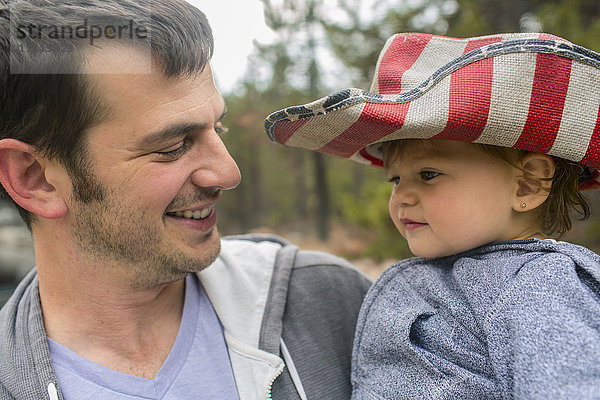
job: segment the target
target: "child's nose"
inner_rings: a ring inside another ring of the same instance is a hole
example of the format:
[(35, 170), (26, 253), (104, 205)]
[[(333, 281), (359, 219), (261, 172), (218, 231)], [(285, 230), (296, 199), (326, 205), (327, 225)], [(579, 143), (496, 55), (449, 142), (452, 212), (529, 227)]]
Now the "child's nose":
[(395, 206), (402, 207), (408, 207), (417, 204), (418, 200), (417, 194), (407, 185), (397, 184), (393, 189), (390, 200)]

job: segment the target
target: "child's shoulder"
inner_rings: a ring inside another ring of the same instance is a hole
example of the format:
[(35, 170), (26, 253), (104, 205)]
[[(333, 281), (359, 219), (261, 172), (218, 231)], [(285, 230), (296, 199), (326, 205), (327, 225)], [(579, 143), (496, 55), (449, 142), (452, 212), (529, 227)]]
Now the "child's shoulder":
[(600, 256), (586, 247), (567, 242), (550, 239), (526, 239), (524, 240), (497, 241), (458, 254), (436, 258), (429, 258), (415, 257), (402, 260), (388, 268), (382, 276), (398, 274), (417, 269), (443, 269), (467, 263), (473, 263), (482, 264), (499, 260), (505, 264), (509, 259), (517, 263), (522, 263), (553, 259), (570, 259), (575, 262), (600, 268)]
[(521, 240), (495, 242), (455, 255), (438, 258), (412, 258), (401, 261), (387, 269), (373, 285), (372, 291), (383, 290), (404, 285), (417, 289), (428, 289), (433, 285), (449, 287), (461, 286), (478, 287), (499, 292), (519, 281), (528, 284), (532, 281), (538, 281), (542, 275), (549, 286), (569, 277), (574, 281), (584, 281), (589, 287), (589, 282), (595, 283), (600, 289), (600, 256), (587, 248), (570, 243), (551, 240), (529, 239)]
[[(480, 266), (500, 264), (509, 269), (514, 269), (511, 274), (516, 273), (524, 267), (539, 264), (549, 267), (553, 266), (559, 268), (578, 266), (579, 268), (597, 272), (600, 279), (600, 256), (589, 249), (579, 245), (551, 239), (528, 239), (524, 240), (498, 241), (465, 252), (451, 257), (446, 257), (446, 262), (451, 264), (455, 267), (465, 264), (471, 266), (475, 264)], [(494, 266), (494, 271), (498, 272), (502, 270)]]
[(589, 249), (582, 246), (566, 242), (561, 242), (549, 240), (539, 240), (532, 246), (536, 248), (532, 253), (534, 257), (522, 266), (514, 280), (513, 291), (515, 296), (520, 293), (519, 297), (532, 298), (534, 293), (546, 293), (556, 297), (566, 296), (572, 300), (578, 296), (591, 297), (596, 300), (600, 299), (600, 256)]
[(530, 239), (526, 240), (522, 240), (502, 242), (497, 242), (489, 245), (483, 252), (489, 258), (509, 259), (518, 260), (523, 264), (520, 268), (528, 267), (539, 265), (548, 269), (580, 269), (588, 271), (600, 279), (600, 256), (589, 249), (582, 246), (567, 242), (550, 239)]

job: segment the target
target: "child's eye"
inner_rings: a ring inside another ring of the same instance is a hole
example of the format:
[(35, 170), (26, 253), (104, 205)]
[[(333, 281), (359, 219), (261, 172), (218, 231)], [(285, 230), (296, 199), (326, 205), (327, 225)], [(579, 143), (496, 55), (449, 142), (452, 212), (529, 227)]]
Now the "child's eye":
[(395, 177), (391, 177), (388, 181), (388, 182), (393, 183), (395, 184), (393, 185), (398, 185), (400, 180), (401, 179), (397, 176), (393, 176)]
[(433, 179), (440, 175), (440, 173), (438, 172), (433, 171), (429, 171), (425, 170), (427, 171), (421, 171), (419, 174), (422, 180), (424, 181), (428, 181)]

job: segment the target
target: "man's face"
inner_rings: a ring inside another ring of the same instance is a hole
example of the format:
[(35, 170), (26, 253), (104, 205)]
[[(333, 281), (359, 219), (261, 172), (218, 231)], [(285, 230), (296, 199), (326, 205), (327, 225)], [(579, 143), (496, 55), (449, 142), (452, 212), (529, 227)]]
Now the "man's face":
[[(220, 191), (237, 186), (240, 180), (239, 170), (224, 146), (219, 135), (223, 130), (221, 120), (225, 112), (224, 100), (214, 85), (210, 68), (206, 68), (200, 75), (189, 77), (165, 78), (159, 68), (155, 67), (150, 75), (127, 75), (109, 74), (88, 76), (111, 111), (109, 118), (92, 128), (87, 134), (91, 173), (103, 192), (102, 200), (85, 201), (71, 200), (73, 236), (78, 247), (97, 261), (114, 266), (112, 272), (130, 280), (132, 288), (148, 288), (180, 279), (190, 272), (199, 271), (214, 261), (220, 249), (220, 240), (216, 227), (216, 205)], [(131, 49), (121, 49), (107, 57), (102, 50), (90, 57), (90, 63), (103, 62), (118, 72), (123, 63), (149, 61)]]

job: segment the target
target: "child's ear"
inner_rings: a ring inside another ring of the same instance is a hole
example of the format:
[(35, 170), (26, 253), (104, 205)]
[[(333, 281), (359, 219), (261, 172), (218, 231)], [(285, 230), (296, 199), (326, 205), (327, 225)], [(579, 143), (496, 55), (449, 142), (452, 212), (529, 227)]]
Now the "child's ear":
[(515, 211), (522, 212), (528, 211), (536, 208), (542, 204), (547, 198), (549, 194), (555, 172), (555, 163), (551, 156), (540, 153), (528, 153), (519, 160), (518, 165), (522, 170), (515, 183), (515, 193), (512, 206)]
[(55, 175), (56, 165), (38, 153), (33, 146), (15, 139), (1, 139), (0, 144), (0, 182), (14, 201), (27, 211), (47, 219), (61, 218), (67, 211), (67, 206), (55, 187), (49, 180), (48, 175)]

